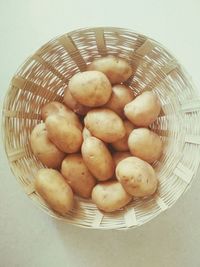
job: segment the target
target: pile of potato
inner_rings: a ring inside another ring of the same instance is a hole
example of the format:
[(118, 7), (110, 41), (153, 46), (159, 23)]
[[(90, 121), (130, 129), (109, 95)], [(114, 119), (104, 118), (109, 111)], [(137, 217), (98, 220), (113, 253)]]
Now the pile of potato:
[(162, 153), (162, 142), (159, 136), (147, 127), (156, 120), (161, 110), (161, 105), (156, 95), (151, 92), (145, 92), (135, 98), (133, 90), (122, 84), (134, 73), (131, 67), (125, 60), (111, 56), (106, 56), (95, 60), (89, 65), (87, 71), (77, 73), (71, 78), (64, 94), (63, 103), (51, 102), (44, 105), (41, 110), (42, 122), (35, 126), (31, 134), (30, 142), (33, 153), (47, 168), (40, 169), (36, 175), (35, 184), (35, 190), (47, 203), (55, 211), (63, 215), (73, 208), (74, 194), (84, 198), (91, 198), (99, 209), (108, 212), (112, 212), (123, 207), (135, 197), (146, 197), (154, 194), (159, 183), (154, 170), (150, 164), (159, 159)]

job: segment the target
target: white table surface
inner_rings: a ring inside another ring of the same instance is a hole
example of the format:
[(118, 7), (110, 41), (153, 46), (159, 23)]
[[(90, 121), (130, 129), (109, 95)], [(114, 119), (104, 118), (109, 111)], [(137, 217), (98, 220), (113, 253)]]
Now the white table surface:
[[(82, 229), (54, 220), (46, 215), (31, 202), (23, 192), (9, 169), (1, 141), (0, 157), (0, 267), (122, 267), (136, 266), (141, 267), (200, 267), (200, 261), (200, 182), (199, 177), (195, 180), (191, 188), (178, 202), (175, 206), (151, 222), (137, 229), (125, 232), (119, 231), (99, 231)], [(65, 0), (24, 0), (20, 1), (0, 0), (0, 102), (1, 106), (11, 77), (18, 67), (27, 57), (48, 40), (58, 35), (80, 27), (95, 26), (116, 26), (130, 28), (150, 36), (164, 44), (181, 61), (192, 77), (198, 88), (200, 77), (200, 33), (199, 29), (200, 21), (200, 0), (170, 0), (166, 1), (160, 0), (132, 0), (116, 1), (102, 0), (96, 1), (88, 0), (82, 1), (73, 0), (69, 1)]]

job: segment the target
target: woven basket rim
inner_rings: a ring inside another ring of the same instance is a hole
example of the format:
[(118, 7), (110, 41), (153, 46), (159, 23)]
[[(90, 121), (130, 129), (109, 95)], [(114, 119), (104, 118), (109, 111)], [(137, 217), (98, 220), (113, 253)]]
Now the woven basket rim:
[[(180, 66), (181, 70), (187, 81), (189, 81), (192, 86), (193, 94), (195, 91), (196, 95), (200, 96), (199, 92), (191, 77), (180, 62), (180, 60), (169, 51), (169, 49), (164, 47), (164, 45), (149, 37), (133, 30), (125, 28), (113, 27), (96, 27), (88, 28), (90, 27), (86, 28), (82, 28), (68, 32), (67, 34), (70, 35), (76, 34), (80, 32), (86, 32), (89, 30), (101, 29), (105, 30), (120, 31), (124, 31), (139, 35), (150, 40), (161, 47), (169, 53), (173, 58), (177, 60), (179, 66)], [(7, 91), (4, 97), (2, 113), (1, 125), (2, 129), (2, 137), (5, 151), (9, 164), (11, 170), (14, 176), (18, 181), (20, 184), (20, 182), (13, 169), (12, 163), (9, 159), (9, 155), (8, 150), (6, 146), (6, 137), (5, 120), (5, 116), (4, 111), (6, 108), (6, 104), (9, 98), (9, 94), (11, 93), (12, 89), (12, 79), (11, 79), (8, 90)], [(81, 228), (100, 229), (104, 230), (113, 229), (125, 230), (134, 228), (136, 227), (128, 227), (126, 228), (122, 227), (116, 228), (92, 227), (88, 227), (88, 226), (70, 222), (65, 218), (61, 218), (55, 217), (60, 220), (66, 221), (71, 224), (74, 224)], [(197, 170), (191, 180), (191, 181), (185, 189), (181, 194), (176, 201), (174, 201), (172, 205), (167, 208), (168, 209), (172, 207), (191, 186), (194, 179), (197, 179), (197, 175), (199, 171), (200, 165), (200, 157), (198, 160), (198, 166)], [(19, 66), (14, 75), (18, 73), (18, 72), (27, 61), (32, 58), (32, 56), (40, 50), (40, 48), (37, 50), (30, 56)], [(53, 214), (48, 213), (44, 208), (31, 198), (34, 204), (41, 209), (47, 213), (52, 217), (55, 218)], [(158, 211), (160, 212), (154, 214), (154, 216), (149, 220), (155, 219), (161, 212), (162, 214), (162, 210)], [(63, 35), (58, 35), (50, 40), (50, 41), (45, 44), (47, 44)], [(136, 225), (139, 226), (140, 224)]]

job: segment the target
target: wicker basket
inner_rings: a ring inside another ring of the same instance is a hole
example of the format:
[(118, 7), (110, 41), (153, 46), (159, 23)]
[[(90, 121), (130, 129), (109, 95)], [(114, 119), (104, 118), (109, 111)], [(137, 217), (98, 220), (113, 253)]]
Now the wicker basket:
[[(125, 229), (141, 225), (149, 221), (162, 212), (172, 206), (191, 184), (192, 179), (196, 176), (200, 160), (200, 99), (190, 82), (184, 70), (172, 55), (161, 45), (155, 41), (143, 35), (124, 29), (105, 27), (107, 28), (92, 28), (77, 30), (61, 36), (52, 40), (40, 48), (34, 55), (27, 59), (12, 79), (4, 104), (3, 117), (4, 143), (7, 155), (12, 171), (28, 196), (50, 215), (76, 225), (89, 228), (106, 229)], [(37, 170), (43, 166), (34, 156), (30, 148), (29, 139), (32, 128), (41, 121), (40, 110), (44, 103), (55, 100), (62, 101), (63, 93), (71, 76), (78, 71), (84, 71), (87, 64), (95, 58), (109, 54), (121, 57), (129, 61), (135, 70), (134, 76), (126, 82), (134, 91), (136, 95), (145, 90), (153, 90), (158, 96), (162, 104), (162, 111), (156, 122), (150, 127), (161, 136), (165, 144), (163, 157), (154, 165), (160, 181), (158, 192), (152, 197), (144, 200), (136, 199), (124, 209), (111, 214), (102, 213), (89, 201), (82, 199), (76, 202), (75, 208), (67, 215), (63, 217), (51, 210), (34, 190), (33, 180)]]

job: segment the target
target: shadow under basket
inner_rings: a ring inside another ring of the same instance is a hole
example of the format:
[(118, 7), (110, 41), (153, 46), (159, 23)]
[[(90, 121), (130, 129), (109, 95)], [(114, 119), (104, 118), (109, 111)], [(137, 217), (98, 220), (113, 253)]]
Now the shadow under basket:
[[(52, 40), (40, 48), (37, 52), (27, 59), (14, 76), (11, 81), (9, 89), (5, 98), (3, 110), (3, 134), (6, 153), (13, 173), (28, 196), (49, 215), (75, 225), (88, 228), (103, 229), (123, 229), (134, 228), (149, 221), (173, 205), (184, 192), (188, 189), (197, 173), (200, 160), (200, 98), (183, 68), (171, 54), (159, 43), (143, 35), (126, 29), (106, 27), (104, 28), (90, 28), (77, 30), (63, 35)], [(107, 55), (114, 55), (125, 59), (133, 66), (134, 74), (126, 83), (137, 95), (146, 90), (152, 90), (160, 99), (162, 106), (162, 112), (156, 121), (149, 127), (162, 137), (164, 144), (164, 151), (160, 160), (154, 163), (155, 170), (159, 178), (159, 187), (156, 193), (151, 198), (143, 199), (135, 199), (124, 208), (111, 214), (100, 212), (91, 201), (77, 198), (76, 204), (73, 210), (65, 216), (60, 216), (48, 207), (38, 194), (34, 191), (33, 182), (36, 172), (43, 166), (34, 156), (31, 150), (29, 140), (30, 134), (35, 125), (41, 121), (41, 106), (50, 101), (62, 101), (64, 91), (72, 75), (86, 69), (86, 65), (95, 59)]]

